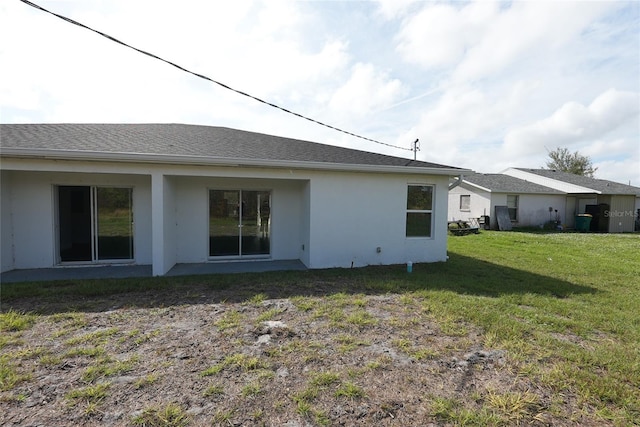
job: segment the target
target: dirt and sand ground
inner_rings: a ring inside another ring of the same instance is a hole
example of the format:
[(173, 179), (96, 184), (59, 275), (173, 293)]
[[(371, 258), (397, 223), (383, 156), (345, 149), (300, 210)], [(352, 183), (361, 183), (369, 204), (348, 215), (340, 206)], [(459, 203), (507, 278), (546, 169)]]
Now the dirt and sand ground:
[(54, 302), (28, 298), (3, 303), (3, 310), (35, 311), (40, 313), (30, 328), (12, 334), (12, 340), (1, 351), (22, 379), (1, 394), (0, 426), (133, 425), (264, 425), (268, 426), (363, 425), (426, 426), (461, 424), (465, 421), (501, 425), (566, 425), (566, 413), (557, 419), (549, 409), (553, 395), (519, 374), (516, 364), (505, 349), (487, 347), (481, 330), (463, 322), (438, 318), (431, 310), (436, 303), (412, 294), (352, 293), (331, 283), (316, 283), (309, 297), (254, 287), (216, 290), (206, 286), (193, 286), (187, 293), (182, 289), (113, 295), (100, 298), (63, 298)]

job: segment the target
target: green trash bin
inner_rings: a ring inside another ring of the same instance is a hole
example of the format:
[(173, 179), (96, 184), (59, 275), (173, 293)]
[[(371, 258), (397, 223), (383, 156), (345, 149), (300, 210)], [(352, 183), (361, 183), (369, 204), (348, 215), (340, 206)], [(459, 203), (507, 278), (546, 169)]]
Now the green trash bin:
[(578, 214), (575, 218), (575, 224), (576, 230), (581, 232), (585, 232), (589, 231), (592, 218), (592, 215), (588, 214)]

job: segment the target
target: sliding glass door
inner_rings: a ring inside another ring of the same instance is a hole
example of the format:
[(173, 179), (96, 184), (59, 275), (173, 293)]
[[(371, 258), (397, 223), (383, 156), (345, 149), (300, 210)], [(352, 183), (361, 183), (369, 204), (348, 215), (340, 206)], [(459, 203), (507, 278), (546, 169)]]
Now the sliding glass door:
[(217, 257), (265, 256), (270, 254), (270, 213), (271, 199), (269, 191), (234, 190), (210, 190), (209, 195), (209, 256)]
[(60, 186), (58, 189), (58, 228), (59, 260), (62, 262), (71, 262), (92, 261), (92, 226), (91, 203), (91, 188), (83, 186)]
[(210, 206), (209, 209), (209, 256), (238, 256), (240, 253), (240, 196), (238, 191), (211, 190), (209, 197)]
[(132, 188), (95, 187), (85, 186), (58, 186), (58, 234), (59, 262), (94, 262), (110, 260), (133, 260), (133, 225)]
[(241, 191), (241, 224), (240, 228), (241, 232), (241, 255), (266, 255), (270, 254), (270, 192), (266, 191)]
[(96, 187), (95, 192), (95, 255), (98, 260), (133, 259), (133, 227), (132, 188), (116, 188)]

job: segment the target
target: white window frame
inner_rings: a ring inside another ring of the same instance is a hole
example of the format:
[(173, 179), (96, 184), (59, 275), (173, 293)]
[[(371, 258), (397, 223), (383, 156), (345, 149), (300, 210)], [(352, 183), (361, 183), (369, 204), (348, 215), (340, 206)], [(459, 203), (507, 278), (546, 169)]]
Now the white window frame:
[[(405, 237), (408, 239), (433, 239), (434, 231), (434, 216), (433, 212), (435, 203), (435, 191), (436, 187), (434, 184), (420, 183), (408, 183), (406, 187), (405, 208), (406, 208), (405, 219)], [(408, 202), (409, 192), (410, 187), (431, 187), (431, 209), (410, 209), (406, 206)], [(421, 236), (411, 236), (407, 235), (408, 216), (413, 213), (424, 214), (428, 213), (430, 215), (429, 234)]]
[[(462, 195), (461, 193), (460, 198), (460, 205), (459, 210), (463, 212), (470, 212), (471, 199), (471, 195)], [(463, 200), (467, 201), (466, 202), (466, 208), (464, 205)]]

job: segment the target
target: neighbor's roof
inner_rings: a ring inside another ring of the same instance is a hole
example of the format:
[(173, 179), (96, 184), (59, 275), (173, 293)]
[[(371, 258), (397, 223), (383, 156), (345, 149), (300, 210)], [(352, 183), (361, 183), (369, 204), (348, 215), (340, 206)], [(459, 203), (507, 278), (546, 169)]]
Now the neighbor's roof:
[(558, 181), (592, 189), (603, 194), (626, 195), (640, 195), (640, 188), (612, 181), (588, 177), (551, 169), (538, 169), (516, 168), (515, 169)]
[(474, 173), (472, 174), (464, 174), (463, 181), (492, 192), (503, 192), (523, 194), (566, 194), (560, 191), (524, 180), (503, 174), (492, 174)]
[(430, 172), (454, 175), (463, 169), (443, 165), (294, 139), (221, 127), (179, 124), (2, 124), (0, 128), (0, 154), (7, 156), (42, 156), (56, 158), (76, 158), (100, 160), (141, 161), (152, 161), (178, 163), (233, 164), (259, 166), (269, 166), (332, 167), (348, 170), (350, 165), (362, 168), (393, 170), (411, 168), (410, 172)]

